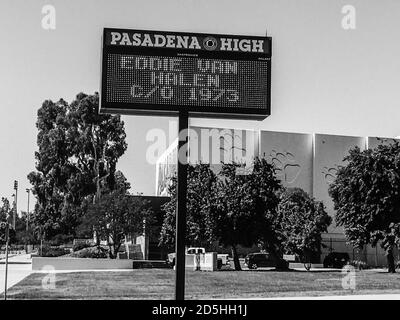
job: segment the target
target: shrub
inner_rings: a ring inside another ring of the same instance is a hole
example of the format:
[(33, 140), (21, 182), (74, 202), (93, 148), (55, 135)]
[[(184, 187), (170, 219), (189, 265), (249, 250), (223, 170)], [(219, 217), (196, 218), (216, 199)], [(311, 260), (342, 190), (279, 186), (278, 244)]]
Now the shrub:
[(57, 257), (65, 255), (70, 253), (71, 252), (67, 249), (61, 248), (59, 247), (43, 246), (41, 251), (39, 248), (39, 252), (40, 256), (45, 257)]
[(23, 244), (11, 244), (9, 248), (12, 251), (24, 251), (25, 249), (25, 245)]
[(77, 243), (73, 245), (73, 252), (79, 251), (83, 249), (92, 247), (93, 246), (89, 243)]
[(52, 246), (59, 246), (63, 244), (70, 243), (73, 241), (74, 237), (71, 235), (58, 234), (54, 236), (49, 242)]
[(108, 250), (104, 248), (100, 247), (88, 247), (90, 248), (85, 248), (76, 252), (71, 253), (71, 257), (82, 258), (107, 258), (108, 256)]

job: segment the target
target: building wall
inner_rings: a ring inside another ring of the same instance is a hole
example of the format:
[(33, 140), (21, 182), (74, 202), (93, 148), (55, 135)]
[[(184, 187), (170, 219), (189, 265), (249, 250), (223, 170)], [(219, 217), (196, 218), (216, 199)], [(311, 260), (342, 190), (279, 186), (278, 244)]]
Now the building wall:
[(255, 156), (258, 155), (258, 131), (236, 129), (218, 128), (192, 127), (191, 126), (189, 136), (189, 160), (191, 164), (202, 163), (209, 163), (217, 168), (222, 163), (230, 163), (234, 162), (241, 163), (251, 163)]
[(389, 138), (379, 137), (367, 137), (367, 148), (372, 149), (376, 148), (379, 145), (385, 145), (391, 143), (395, 141), (398, 141), (398, 139)]
[(167, 149), (161, 156), (158, 160), (156, 164), (156, 185), (155, 196), (167, 196), (168, 192), (169, 178), (173, 176), (176, 172), (177, 166), (177, 152), (178, 140), (176, 139)]
[[(357, 146), (362, 150), (364, 150), (366, 145), (366, 139), (363, 137), (356, 137), (344, 136), (330, 135), (314, 134), (314, 154), (313, 177), (313, 196), (318, 200), (323, 202), (329, 215), (334, 217), (334, 207), (333, 202), (328, 193), (329, 184), (335, 179), (338, 166), (344, 165), (343, 159), (351, 148)], [(329, 237), (335, 237), (343, 238), (343, 229), (336, 226), (334, 220), (328, 230), (329, 233)]]
[[(214, 172), (218, 173), (222, 167), (221, 163), (231, 163), (234, 161), (238, 163), (251, 163), (255, 156), (259, 154), (259, 134), (257, 131), (236, 129), (216, 128), (196, 127), (192, 126), (189, 130), (189, 164), (205, 163), (209, 163)], [(169, 179), (176, 173), (177, 161), (177, 150), (178, 140), (175, 140), (173, 144), (162, 154), (156, 164), (156, 196), (164, 196), (168, 195), (168, 191)]]
[(260, 156), (265, 158), (271, 163), (275, 164), (277, 176), (285, 187), (297, 187), (301, 188), (312, 195), (313, 190), (312, 186), (313, 182), (313, 136), (310, 134), (302, 134), (282, 132), (261, 131), (260, 136)]

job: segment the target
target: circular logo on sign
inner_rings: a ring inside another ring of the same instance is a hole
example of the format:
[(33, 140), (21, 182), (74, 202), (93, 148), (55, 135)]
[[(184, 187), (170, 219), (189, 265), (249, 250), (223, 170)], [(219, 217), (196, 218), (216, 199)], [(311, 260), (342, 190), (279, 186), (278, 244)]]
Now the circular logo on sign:
[(211, 37), (206, 37), (203, 41), (203, 45), (205, 49), (211, 51), (216, 49), (217, 45), (217, 40), (215, 38)]

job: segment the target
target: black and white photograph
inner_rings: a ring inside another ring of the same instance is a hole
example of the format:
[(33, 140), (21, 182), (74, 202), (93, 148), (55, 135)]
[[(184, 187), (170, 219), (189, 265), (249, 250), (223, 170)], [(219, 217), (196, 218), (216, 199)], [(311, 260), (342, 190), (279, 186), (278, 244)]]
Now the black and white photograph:
[(254, 317), (256, 300), (264, 312), (278, 301), (281, 315), (293, 299), (322, 304), (329, 300), (400, 300), (400, 1), (396, 0), (88, 0), (0, 0), (0, 299), (7, 301), (67, 300), (130, 301), (117, 308), (145, 306), (143, 318)]

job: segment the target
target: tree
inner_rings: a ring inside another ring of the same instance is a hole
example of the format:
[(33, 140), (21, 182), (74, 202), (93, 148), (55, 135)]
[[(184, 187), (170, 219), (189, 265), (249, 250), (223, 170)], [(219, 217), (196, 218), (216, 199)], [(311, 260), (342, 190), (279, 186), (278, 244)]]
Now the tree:
[(71, 103), (67, 117), (68, 126), (67, 136), (70, 137), (70, 145), (72, 157), (70, 161), (78, 171), (77, 177), (78, 181), (86, 182), (87, 177), (90, 183), (77, 183), (74, 181), (69, 185), (70, 195), (73, 201), (76, 193), (86, 193), (81, 188), (90, 185), (95, 187), (96, 198), (100, 197), (102, 187), (107, 187), (113, 190), (116, 182), (115, 177), (116, 166), (118, 159), (125, 153), (127, 146), (125, 140), (126, 136), (124, 126), (124, 122), (120, 121), (120, 116), (107, 115), (98, 113), (99, 107), (99, 98), (98, 94), (90, 96), (81, 93), (77, 96), (76, 100)]
[[(239, 245), (250, 246), (261, 241), (275, 253), (278, 239), (274, 230), (274, 219), (276, 219), (276, 209), (279, 201), (277, 193), (281, 188), (280, 182), (276, 178), (274, 174), (274, 167), (264, 159), (254, 159), (252, 174), (245, 175), (236, 173), (241, 164), (223, 164), (221, 172), (218, 176), (213, 172), (208, 164), (200, 164), (188, 167), (187, 216), (186, 245), (206, 246), (217, 240), (223, 245), (231, 247), (236, 271), (241, 269), (236, 247)], [(176, 178), (174, 177), (169, 188), (171, 199), (164, 207), (165, 215), (160, 238), (160, 243), (166, 245), (173, 245), (175, 241), (176, 191)]]
[(137, 197), (132, 197), (127, 191), (129, 186), (122, 174), (117, 172), (117, 180), (115, 189), (111, 190), (105, 191), (97, 201), (88, 205), (88, 210), (82, 219), (82, 227), (91, 230), (94, 228), (98, 237), (107, 241), (109, 249), (110, 258), (116, 258), (120, 247), (124, 241), (126, 236), (134, 234), (143, 234), (145, 227), (152, 224), (152, 211), (149, 205), (149, 202)]
[(35, 237), (34, 230), (34, 226), (32, 222), (33, 221), (28, 221), (28, 229), (27, 226), (27, 213), (23, 211), (21, 213), (21, 217), (17, 216), (16, 219), (15, 229), (16, 237), (16, 242), (19, 244), (34, 244), (38, 242), (37, 240), (39, 240)]
[[(6, 230), (7, 226), (10, 222), (10, 217), (12, 217), (13, 213), (13, 209), (11, 208), (9, 200), (6, 198), (1, 198), (0, 215), (0, 243), (5, 243), (6, 241)], [(9, 228), (9, 242), (11, 243), (15, 242), (15, 232), (13, 229)]]
[[(214, 232), (213, 209), (216, 183), (217, 176), (211, 169), (209, 164), (188, 165), (187, 205), (186, 245), (208, 247), (215, 238)], [(177, 196), (176, 191), (177, 181), (176, 177), (172, 177), (169, 189), (169, 193), (171, 200), (162, 207), (165, 214), (160, 236), (160, 245), (164, 245), (172, 247), (175, 243), (176, 215)]]
[(279, 231), (281, 243), (284, 250), (290, 254), (297, 254), (301, 257), (305, 258), (306, 261), (310, 261), (311, 255), (315, 253), (320, 253), (321, 237), (321, 233), (326, 232), (328, 227), (331, 223), (332, 219), (327, 213), (322, 202), (316, 201), (300, 188), (290, 188), (281, 193), (278, 208), (278, 214), (276, 224)]
[(367, 244), (375, 246), (379, 243), (386, 250), (389, 272), (394, 273), (395, 269), (393, 253), (393, 249), (399, 244), (400, 236), (400, 144), (396, 141), (388, 145), (380, 145), (376, 148), (362, 151), (357, 147), (351, 150), (344, 160), (348, 161), (347, 165), (339, 168), (335, 181), (330, 185), (329, 193), (333, 200), (336, 213), (335, 219), (338, 226), (344, 226), (346, 238), (355, 246), (360, 247)]
[(5, 243), (6, 239), (6, 233), (7, 219), (11, 211), (8, 199), (4, 198), (1, 199), (2, 203), (2, 204), (0, 208), (0, 239), (1, 243)]
[(98, 113), (99, 97), (97, 93), (90, 95), (80, 93), (70, 105), (62, 99), (56, 103), (46, 100), (38, 111), (38, 119), (36, 124), (38, 129), (37, 142), (39, 149), (35, 154), (37, 171), (29, 173), (28, 178), (33, 186), (33, 193), (37, 199), (34, 214), (36, 225), (41, 228), (48, 238), (60, 233), (67, 234), (74, 234), (80, 218), (84, 213), (82, 204), (89, 196), (94, 202), (101, 194), (101, 188), (114, 189), (116, 164), (126, 149), (124, 125), (119, 116), (104, 115)]
[(221, 243), (232, 248), (232, 254), (235, 266), (235, 270), (241, 270), (236, 248), (239, 245), (250, 246), (261, 241), (275, 254), (278, 238), (275, 232), (276, 209), (279, 201), (277, 193), (282, 187), (275, 175), (274, 167), (264, 159), (255, 158), (253, 165), (253, 169), (251, 173), (247, 174), (238, 174), (237, 170), (241, 165), (235, 163), (231, 164), (223, 164), (218, 183), (218, 187), (216, 202), (217, 207), (215, 221), (216, 235)]

